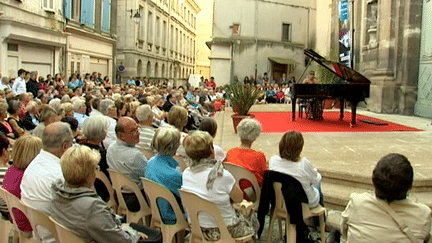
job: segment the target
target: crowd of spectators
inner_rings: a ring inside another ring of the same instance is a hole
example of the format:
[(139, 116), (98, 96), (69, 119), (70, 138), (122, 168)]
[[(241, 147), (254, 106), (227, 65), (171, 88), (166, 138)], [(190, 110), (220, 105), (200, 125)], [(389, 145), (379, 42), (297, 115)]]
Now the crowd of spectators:
[[(145, 191), (140, 178), (147, 178), (164, 186), (172, 192), (183, 211), (179, 189), (188, 190), (217, 205), (230, 234), (235, 238), (251, 234), (261, 234), (265, 222), (259, 217), (261, 208), (268, 210), (268, 205), (260, 206), (257, 214), (242, 215), (233, 205), (249, 198), (251, 183), (237, 181), (231, 173), (224, 168), (224, 163), (232, 163), (253, 172), (260, 187), (267, 182), (266, 172), (271, 171), (278, 178), (282, 178), (282, 185), (290, 179), (298, 181), (309, 207), (313, 208), (324, 204), (321, 183), (322, 176), (307, 158), (300, 156), (304, 145), (303, 134), (291, 130), (282, 136), (279, 143), (279, 154), (266, 158), (265, 154), (252, 148), (261, 134), (261, 124), (255, 119), (244, 119), (238, 124), (239, 147), (231, 148), (227, 151), (215, 144), (213, 140), (217, 133), (217, 123), (211, 116), (225, 106), (223, 89), (217, 87), (213, 78), (206, 82), (203, 78), (198, 87), (184, 86), (176, 87), (147, 83), (111, 84), (107, 78), (102, 79), (100, 73), (86, 74), (83, 81), (80, 74), (73, 74), (66, 85), (60, 74), (41, 82), (37, 72), (27, 72), (21, 69), (11, 86), (7, 78), (2, 78), (0, 99), (0, 166), (8, 168), (2, 184), (4, 188), (19, 198), (26, 204), (53, 217), (87, 242), (140, 242), (150, 230), (135, 224), (127, 226), (120, 223), (119, 219), (106, 205), (109, 195), (104, 186), (96, 181), (96, 172), (100, 170), (109, 178), (108, 169), (116, 170), (135, 183), (145, 196)], [(407, 199), (407, 193), (413, 183), (413, 170), (407, 158), (401, 155), (391, 154), (380, 160), (373, 173), (375, 195), (354, 195), (343, 214), (342, 233), (349, 242), (385, 242), (384, 235), (390, 232), (395, 242), (409, 242), (408, 238), (398, 232), (399, 226), (385, 212), (381, 204), (389, 206), (398, 212), (410, 227), (415, 238), (422, 241), (428, 238), (431, 227), (431, 209)], [(201, 229), (206, 240), (213, 241), (221, 236), (213, 218), (206, 214), (199, 214)], [(125, 188), (122, 193), (129, 211), (140, 211), (139, 201), (135, 194)], [(166, 202), (160, 202), (159, 207), (164, 223), (171, 224), (176, 222), (173, 210)], [(30, 233), (33, 229), (23, 214), (16, 217), (21, 230)], [(0, 211), (4, 216), (9, 217), (4, 201), (0, 200)], [(54, 242), (52, 235), (41, 233), (45, 242)], [(267, 89), (278, 86), (262, 81)], [(366, 220), (365, 215), (378, 215)], [(268, 192), (263, 188), (264, 196)]]

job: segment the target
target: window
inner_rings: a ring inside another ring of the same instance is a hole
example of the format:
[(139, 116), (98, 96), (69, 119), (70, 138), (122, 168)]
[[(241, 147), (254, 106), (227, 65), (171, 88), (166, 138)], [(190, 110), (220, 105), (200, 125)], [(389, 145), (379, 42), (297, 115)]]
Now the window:
[(144, 11), (142, 6), (139, 6), (140, 22), (139, 20), (138, 27), (138, 39), (143, 41), (144, 39), (144, 21), (143, 23), (144, 15)]
[(170, 41), (170, 49), (173, 50), (174, 50), (174, 43), (173, 45), (174, 41), (174, 27), (172, 24), (171, 26), (170, 39), (169, 37)]
[(163, 30), (162, 35), (163, 35), (162, 38), (162, 47), (164, 48), (166, 47), (166, 43), (167, 29), (167, 22), (165, 21), (163, 21), (163, 28), (162, 32)]
[(175, 33), (175, 51), (178, 51), (179, 35), (178, 37), (178, 28), (176, 28)]
[(157, 15), (155, 24), (156, 32), (156, 38), (155, 42), (157, 46), (158, 45), (159, 47), (160, 43), (160, 16), (159, 18)]
[(290, 42), (291, 40), (291, 24), (286, 24), (284, 23), (282, 27), (282, 41), (286, 41)]
[(54, 8), (54, 0), (42, 0), (42, 6), (45, 11), (53, 12), (55, 11)]
[(81, 1), (79, 0), (69, 0), (71, 4), (71, 11), (70, 18), (75, 19), (73, 20), (79, 21), (81, 6)]
[(234, 36), (238, 36), (240, 33), (240, 24), (233, 24), (232, 27), (232, 35)]
[(153, 43), (153, 13), (149, 11), (148, 14), (148, 20), (147, 37), (147, 42), (150, 43), (148, 44)]
[(102, 30), (105, 32), (110, 32), (111, 23), (110, 19), (111, 21), (111, 0), (103, 0), (103, 4), (102, 23)]
[(80, 21), (81, 23), (93, 28), (94, 26), (95, 8), (94, 9), (95, 4), (95, 0), (81, 0), (81, 10)]
[(18, 46), (19, 45), (15, 44), (8, 43), (7, 46), (7, 50), (10, 51), (18, 52)]

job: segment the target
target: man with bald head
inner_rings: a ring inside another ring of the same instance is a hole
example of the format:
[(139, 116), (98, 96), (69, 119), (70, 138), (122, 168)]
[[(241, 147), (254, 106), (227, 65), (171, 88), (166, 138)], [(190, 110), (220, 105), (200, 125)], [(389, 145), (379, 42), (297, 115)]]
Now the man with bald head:
[[(145, 171), (147, 163), (145, 156), (134, 146), (139, 143), (139, 126), (131, 117), (123, 117), (118, 120), (115, 129), (117, 140), (108, 148), (107, 155), (107, 160), (109, 168), (120, 172), (132, 181), (136, 183), (142, 191), (143, 187), (141, 183), (140, 177), (145, 177)], [(137, 211), (140, 209), (138, 200), (132, 192), (124, 190), (123, 195), (129, 210), (132, 211)]]
[(54, 181), (59, 178), (64, 180), (60, 164), (60, 158), (67, 149), (73, 145), (73, 136), (70, 127), (67, 123), (60, 122), (56, 122), (47, 126), (44, 130), (42, 139), (43, 147), (39, 153), (28, 166), (24, 173), (21, 185), (21, 191), (22, 201), (36, 209), (49, 214), (49, 209), (52, 198), (51, 186)]

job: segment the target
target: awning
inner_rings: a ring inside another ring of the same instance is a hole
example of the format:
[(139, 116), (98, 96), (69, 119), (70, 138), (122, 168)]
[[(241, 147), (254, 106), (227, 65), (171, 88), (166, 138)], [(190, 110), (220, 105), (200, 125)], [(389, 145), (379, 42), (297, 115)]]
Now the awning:
[(287, 58), (273, 57), (271, 57), (267, 58), (271, 61), (281, 64), (298, 65), (299, 63), (291, 59)]

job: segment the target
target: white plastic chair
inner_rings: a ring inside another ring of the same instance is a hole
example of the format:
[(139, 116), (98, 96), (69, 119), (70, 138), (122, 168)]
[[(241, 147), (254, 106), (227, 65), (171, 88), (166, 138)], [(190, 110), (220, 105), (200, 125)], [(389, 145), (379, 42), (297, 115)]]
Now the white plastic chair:
[[(160, 184), (145, 178), (142, 178), (142, 182), (148, 196), (150, 200), (150, 204), (152, 216), (150, 227), (155, 228), (160, 228), (163, 236), (164, 242), (184, 242), (184, 234), (185, 230), (189, 225), (184, 216), (176, 199), (171, 191), (164, 186)], [(161, 214), (157, 205), (157, 199), (162, 198), (169, 202), (175, 214), (176, 218), (176, 224), (165, 224), (161, 218)], [(174, 240), (176, 235), (178, 235), (178, 240)]]
[[(110, 169), (108, 169), (109, 174), (113, 184), (113, 187), (116, 193), (119, 203), (118, 214), (126, 216), (127, 223), (140, 223), (144, 217), (147, 217), (146, 222), (147, 226), (150, 222), (151, 210), (136, 183), (135, 183), (126, 177), (120, 172)], [(131, 189), (137, 198), (139, 202), (140, 206), (140, 210), (136, 212), (133, 212), (128, 209), (122, 193), (122, 188), (125, 187)]]
[[(282, 184), (278, 182), (274, 182), (273, 186), (275, 193), (275, 198), (276, 204), (272, 212), (269, 225), (269, 229), (268, 234), (267, 243), (271, 242), (271, 240), (273, 233), (273, 227), (275, 220), (279, 219), (279, 232), (281, 238), (282, 236), (282, 229), (281, 220), (286, 218), (286, 227), (287, 243), (296, 243), (296, 225), (290, 224), (290, 217), (287, 211), (285, 201), (282, 192)], [(321, 238), (324, 242), (326, 238), (325, 229), (325, 221), (324, 223), (325, 208), (320, 205), (312, 209), (309, 208), (308, 204), (302, 202), (302, 209), (303, 219), (305, 219), (316, 216), (319, 216), (320, 224), (320, 228)]]
[(43, 229), (48, 230), (58, 243), (59, 242), (60, 242), (57, 236), (55, 225), (49, 218), (46, 214), (31, 207), (31, 206), (24, 204), (26, 206), (28, 217), (33, 229), (33, 236), (35, 240), (36, 243), (43, 243), (42, 237), (41, 237), (39, 233), (40, 227), (45, 228)]
[(14, 238), (14, 243), (16, 242), (23, 243), (27, 243), (34, 242), (34, 240), (31, 233), (21, 231), (16, 223), (15, 215), (13, 213), (13, 209), (17, 209), (19, 210), (28, 218), (26, 207), (21, 201), (21, 200), (10, 193), (6, 190), (4, 188), (0, 187), (0, 197), (1, 197), (6, 200), (8, 210), (13, 220), (13, 227), (15, 231)]
[[(182, 202), (190, 218), (191, 228), (191, 233), (190, 242), (193, 243), (197, 242), (216, 243), (225, 243), (248, 242), (254, 242), (253, 238), (254, 234), (253, 234), (238, 238), (233, 238), (229, 232), (222, 217), (219, 209), (217, 205), (200, 197), (195, 194), (191, 192), (186, 190), (181, 189), (179, 190)], [(199, 222), (198, 215), (201, 212), (206, 212), (212, 215), (220, 231), (220, 239), (217, 241), (207, 241), (203, 236)]]
[(245, 191), (245, 192), (249, 198), (254, 202), (253, 206), (256, 212), (258, 209), (260, 196), (261, 194), (261, 189), (255, 176), (255, 175), (245, 168), (238, 165), (226, 162), (224, 164), (224, 168), (228, 170), (234, 177), (238, 183), (243, 179), (248, 181), (251, 182), (253, 189), (254, 192), (250, 191)]
[(59, 239), (58, 243), (85, 243), (85, 242), (73, 233), (68, 230), (68, 229), (51, 217), (48, 218), (54, 223), (57, 234), (58, 239)]
[(107, 203), (108, 207), (112, 209), (117, 213), (118, 207), (117, 203), (115, 199), (115, 192), (111, 183), (108, 178), (102, 171), (98, 171), (97, 173), (96, 171), (96, 179), (98, 179), (102, 182), (103, 182), (105, 186), (109, 193), (110, 198), (109, 199)]

